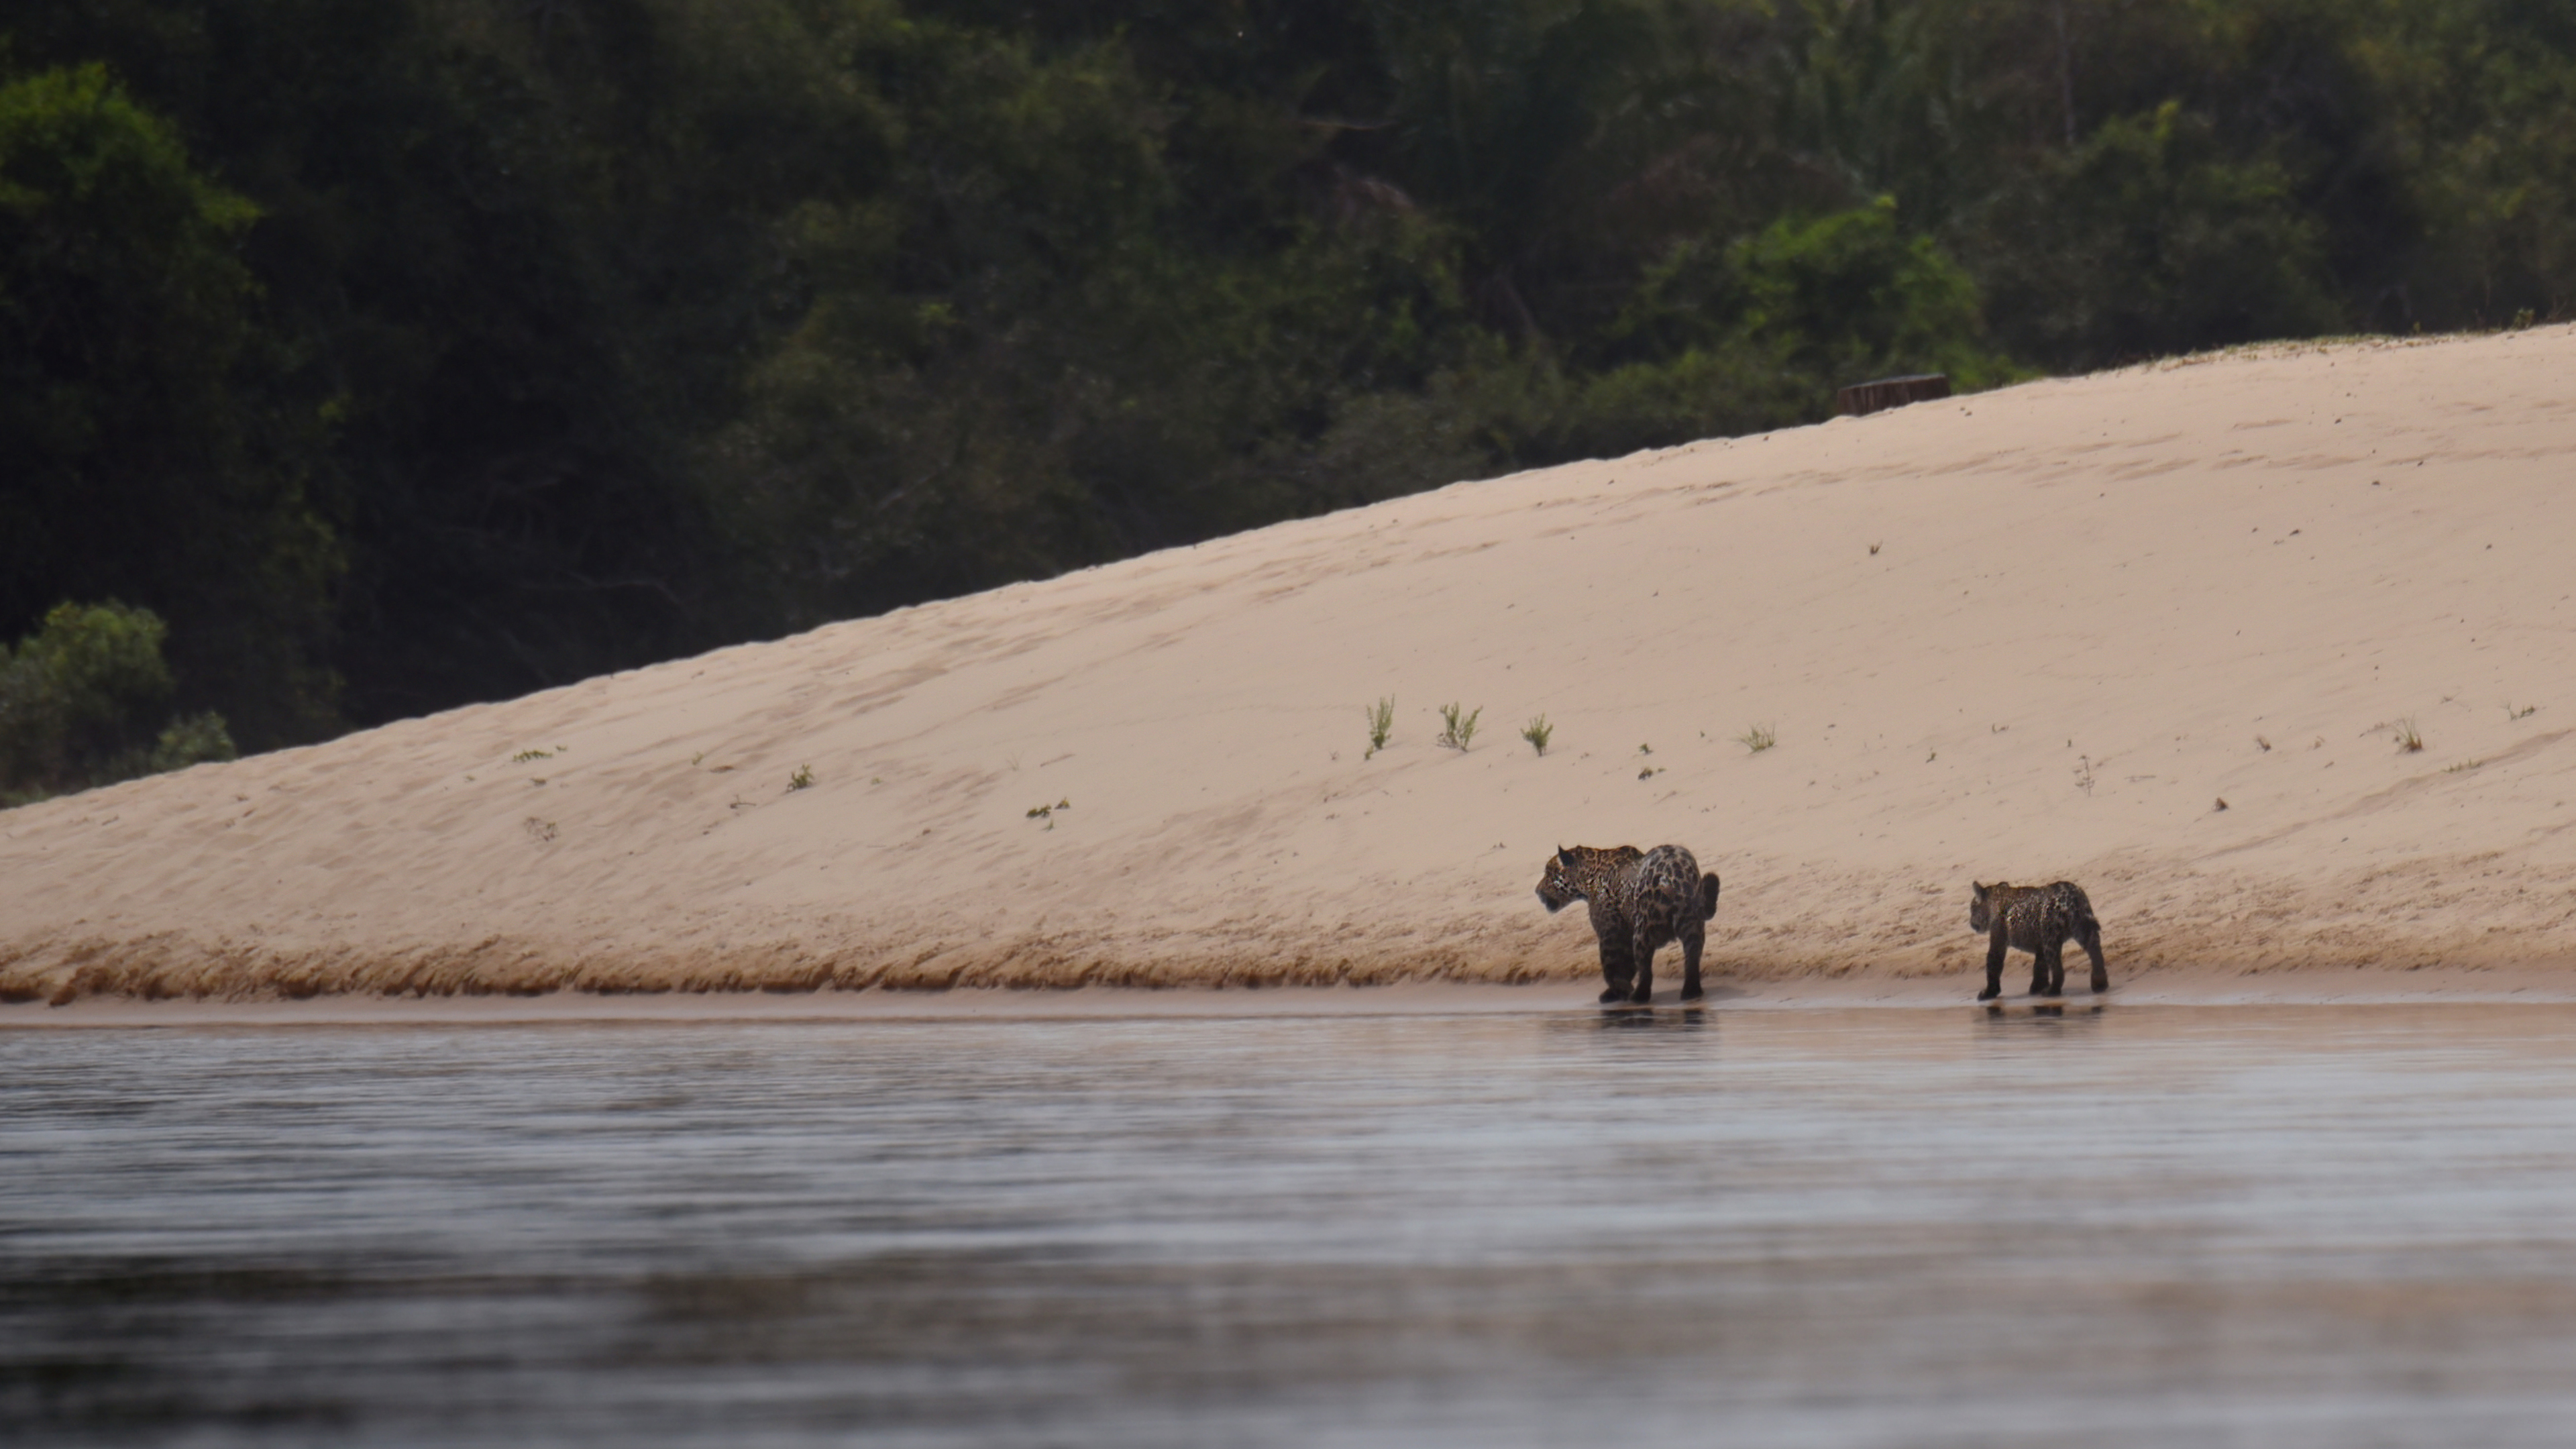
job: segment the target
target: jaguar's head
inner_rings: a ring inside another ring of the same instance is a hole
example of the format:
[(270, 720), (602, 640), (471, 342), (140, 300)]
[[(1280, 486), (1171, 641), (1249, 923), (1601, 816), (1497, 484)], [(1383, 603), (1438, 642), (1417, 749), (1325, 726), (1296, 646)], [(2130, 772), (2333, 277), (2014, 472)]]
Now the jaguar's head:
[(1991, 913), (1992, 891), (2006, 883), (2000, 882), (1991, 885), (1972, 882), (1972, 899), (1969, 910), (1969, 924), (1972, 932), (1985, 933), (1991, 930)]
[(1548, 862), (1537, 890), (1538, 897), (1549, 913), (1553, 914), (1574, 901), (1585, 898), (1585, 889), (1576, 882), (1575, 873), (1581, 858), (1575, 851), (1561, 847)]

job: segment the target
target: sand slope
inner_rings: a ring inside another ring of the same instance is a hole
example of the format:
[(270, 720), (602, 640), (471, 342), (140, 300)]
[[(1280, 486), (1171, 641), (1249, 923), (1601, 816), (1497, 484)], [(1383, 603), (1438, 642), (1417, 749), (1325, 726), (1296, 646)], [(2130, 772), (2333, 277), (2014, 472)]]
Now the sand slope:
[[(2576, 330), (2273, 349), (2051, 382), (1805, 429), (1491, 480), (356, 735), (0, 814), (0, 994), (30, 996), (930, 985), (1577, 978), (1592, 968), (1580, 915), (1545, 916), (1530, 892), (1554, 844), (1681, 841), (1726, 879), (1709, 955), (1718, 976), (1970, 973), (1983, 951), (1963, 927), (1969, 879), (2082, 880), (2103, 916), (2116, 977), (2161, 970), (2576, 964), (2576, 495)], [(1471, 751), (1435, 747), (1436, 705), (1483, 709)], [(1364, 706), (1392, 693), (1398, 712), (1390, 748), (1365, 759)], [(1557, 728), (1544, 759), (1514, 735), (1542, 710)], [(1767, 752), (1737, 742), (1754, 724), (1777, 731)]]

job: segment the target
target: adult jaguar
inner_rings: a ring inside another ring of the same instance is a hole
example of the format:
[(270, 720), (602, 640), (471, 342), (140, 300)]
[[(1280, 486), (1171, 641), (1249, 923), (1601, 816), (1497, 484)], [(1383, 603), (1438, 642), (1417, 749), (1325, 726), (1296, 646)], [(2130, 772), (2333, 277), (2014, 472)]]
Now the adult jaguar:
[(1652, 957), (1661, 947), (1678, 941), (1683, 949), (1683, 1001), (1701, 997), (1700, 963), (1704, 939), (1703, 923), (1714, 916), (1721, 887), (1716, 873), (1701, 873), (1691, 852), (1677, 845), (1664, 845), (1643, 853), (1633, 846), (1560, 848), (1548, 863), (1536, 893), (1551, 915), (1576, 899), (1586, 900), (1597, 939), (1605, 985), (1600, 1002), (1650, 1002), (1652, 991)]

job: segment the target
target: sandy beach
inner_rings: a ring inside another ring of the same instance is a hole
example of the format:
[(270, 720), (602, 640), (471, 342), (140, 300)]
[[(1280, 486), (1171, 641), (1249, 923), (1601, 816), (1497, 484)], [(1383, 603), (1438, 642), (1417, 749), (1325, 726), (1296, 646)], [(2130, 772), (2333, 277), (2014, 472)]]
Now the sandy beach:
[[(2459, 338), (2281, 345), (2025, 386), (1823, 425), (1456, 485), (1422, 495), (0, 814), (0, 1022), (107, 1012), (115, 998), (252, 1002), (344, 994), (573, 1000), (594, 993), (765, 991), (751, 1002), (921, 1001), (920, 988), (1577, 983), (1595, 971), (1581, 913), (1549, 917), (1531, 892), (1556, 844), (1684, 843), (1726, 883), (1707, 952), (1710, 980), (1748, 1003), (1819, 991), (1965, 1002), (1985, 950), (1964, 922), (1971, 880), (2081, 881), (2099, 911), (2118, 992), (2366, 994), (2576, 992), (2576, 696), (2576, 505), (2563, 495), (2576, 439), (2576, 328)], [(1468, 749), (1435, 743), (1450, 703), (1481, 714)], [(1365, 708), (1394, 700), (1389, 744), (1370, 753)], [(1542, 713), (1555, 730), (1543, 757), (1517, 734)]]

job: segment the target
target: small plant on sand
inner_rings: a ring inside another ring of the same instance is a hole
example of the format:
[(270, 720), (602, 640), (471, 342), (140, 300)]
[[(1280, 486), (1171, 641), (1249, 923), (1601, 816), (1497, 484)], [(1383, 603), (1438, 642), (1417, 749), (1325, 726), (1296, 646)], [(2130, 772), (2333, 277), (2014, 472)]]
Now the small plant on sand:
[(1392, 695), (1380, 699), (1365, 711), (1368, 723), (1369, 747), (1364, 754), (1364, 761), (1385, 747), (1390, 736), (1394, 714), (1394, 701)]
[(2393, 737), (2401, 752), (2421, 752), (2425, 745), (2412, 716), (2397, 721)]
[(1053, 817), (1056, 812), (1069, 810), (1071, 806), (1069, 796), (1052, 805), (1041, 805), (1029, 808), (1026, 813), (1026, 818), (1046, 820), (1045, 829), (1051, 830), (1056, 826)]
[(2444, 768), (2444, 773), (2462, 773), (2477, 769), (2484, 762), (2476, 757), (2458, 762)]
[(790, 777), (787, 788), (791, 792), (810, 788), (816, 781), (809, 765), (801, 765)]
[(2517, 709), (2508, 702), (2505, 706), (2509, 721), (2518, 721), (2528, 717), (2537, 711), (2539, 707), (2535, 705), (2526, 706)]
[(1464, 711), (1462, 704), (1452, 703), (1439, 708), (1445, 727), (1435, 743), (1464, 752), (1469, 749), (1481, 711), (1481, 707), (1474, 711)]
[(1776, 744), (1776, 733), (1773, 725), (1766, 723), (1750, 727), (1745, 733), (1737, 737), (1738, 742), (1744, 745), (1750, 752), (1758, 754), (1771, 748)]
[(512, 757), (511, 763), (520, 764), (552, 758), (552, 752), (541, 748), (533, 748), (520, 751)]
[(1526, 723), (1520, 737), (1530, 744), (1537, 755), (1544, 756), (1554, 729), (1543, 713)]
[(523, 821), (523, 828), (532, 840), (539, 844), (552, 843), (557, 837), (557, 827), (553, 822), (532, 816)]

